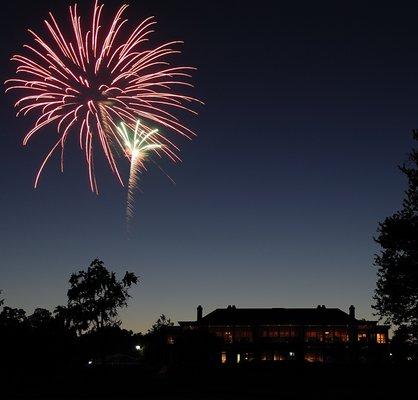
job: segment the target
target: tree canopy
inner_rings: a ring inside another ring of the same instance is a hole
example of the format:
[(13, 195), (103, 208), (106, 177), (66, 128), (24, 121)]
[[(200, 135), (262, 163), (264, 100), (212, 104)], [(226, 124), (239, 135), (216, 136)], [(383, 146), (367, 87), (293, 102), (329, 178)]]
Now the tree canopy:
[(133, 272), (126, 272), (122, 280), (118, 280), (115, 273), (108, 270), (100, 259), (94, 259), (86, 271), (82, 270), (72, 274), (69, 281), (70, 285), (68, 292), (68, 303), (67, 307), (61, 307), (56, 309), (56, 314), (66, 321), (70, 320), (79, 333), (91, 330), (96, 330), (101, 328), (120, 325), (120, 321), (118, 318), (118, 309), (127, 306), (127, 302), (130, 297), (128, 290), (133, 284), (137, 284), (139, 279)]
[[(381, 252), (375, 258), (375, 264), (378, 268), (378, 279), (374, 298), (375, 302), (374, 307), (382, 318), (408, 333), (409, 339), (418, 343), (418, 151), (414, 148), (410, 154), (408, 164), (401, 165), (400, 169), (406, 176), (408, 180), (408, 185), (401, 209), (385, 219), (379, 226), (376, 241), (381, 246)], [(418, 141), (418, 131), (413, 131), (413, 138)]]
[(167, 327), (174, 326), (174, 324), (169, 317), (168, 319), (163, 313), (158, 319), (152, 326), (148, 331), (148, 334), (155, 334), (160, 333), (163, 329)]

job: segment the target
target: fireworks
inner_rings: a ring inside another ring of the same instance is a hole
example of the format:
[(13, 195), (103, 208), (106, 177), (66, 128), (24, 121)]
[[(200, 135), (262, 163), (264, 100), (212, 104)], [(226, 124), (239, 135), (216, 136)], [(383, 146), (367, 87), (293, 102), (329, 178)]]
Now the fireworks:
[(157, 151), (157, 149), (163, 149), (164, 145), (155, 139), (158, 135), (158, 129), (150, 129), (145, 126), (141, 126), (140, 120), (137, 120), (134, 131), (128, 131), (125, 124), (122, 123), (117, 129), (123, 141), (125, 148), (125, 154), (130, 161), (130, 170), (128, 186), (127, 203), (127, 222), (132, 218), (134, 209), (134, 191), (137, 185), (138, 177), (138, 173), (145, 168), (144, 162), (151, 151)]
[[(174, 41), (149, 49), (146, 44), (156, 22), (153, 17), (145, 19), (129, 34), (123, 33), (127, 20), (122, 17), (128, 5), (121, 6), (107, 28), (102, 25), (103, 6), (96, 1), (91, 22), (88, 29), (84, 29), (76, 4), (70, 8), (71, 29), (62, 29), (53, 15), (49, 12), (49, 20), (45, 20), (47, 35), (43, 37), (29, 29), (35, 43), (24, 46), (29, 55), (16, 55), (11, 58), (17, 63), (17, 78), (6, 81), (7, 90), (20, 90), (24, 93), (15, 105), (18, 109), (17, 115), (32, 113), (36, 115), (36, 121), (23, 140), (24, 145), (43, 128), (53, 126), (58, 135), (56, 142), (45, 156), (36, 175), (34, 187), (38, 185), (40, 176), (47, 162), (56, 151), (61, 151), (61, 170), (63, 166), (64, 147), (69, 134), (75, 132), (79, 137), (79, 144), (85, 154), (91, 190), (99, 193), (94, 171), (94, 143), (99, 145), (111, 169), (123, 185), (116, 160), (117, 149), (126, 150), (117, 129), (117, 124), (121, 121), (134, 127), (138, 118), (190, 138), (195, 134), (174, 116), (175, 110), (185, 110), (195, 114), (190, 104), (199, 101), (178, 91), (181, 87), (192, 87), (188, 81), (192, 67), (172, 67), (167, 59), (180, 51), (175, 48), (182, 42)], [(151, 140), (159, 145), (159, 150), (176, 163), (179, 159), (176, 146), (166, 137), (155, 131), (151, 136)]]

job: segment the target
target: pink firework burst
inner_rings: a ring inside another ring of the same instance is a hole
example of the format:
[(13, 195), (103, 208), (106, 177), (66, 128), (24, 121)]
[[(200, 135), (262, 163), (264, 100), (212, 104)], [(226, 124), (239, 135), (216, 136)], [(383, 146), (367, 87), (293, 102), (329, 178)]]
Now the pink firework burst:
[[(29, 29), (35, 43), (24, 46), (29, 55), (14, 55), (11, 59), (17, 63), (17, 78), (6, 81), (7, 90), (23, 90), (23, 95), (15, 105), (18, 109), (17, 115), (35, 113), (38, 119), (22, 141), (24, 145), (43, 128), (53, 125), (58, 133), (58, 139), (44, 158), (36, 175), (34, 187), (37, 187), (41, 173), (50, 157), (57, 151), (61, 151), (61, 169), (63, 169), (63, 152), (68, 135), (72, 132), (78, 133), (80, 146), (85, 153), (91, 190), (99, 193), (94, 172), (93, 143), (99, 143), (112, 171), (123, 186), (115, 157), (115, 150), (123, 145), (117, 132), (117, 124), (122, 121), (129, 126), (134, 127), (138, 117), (190, 138), (195, 134), (178, 120), (174, 113), (178, 109), (197, 114), (190, 107), (190, 103), (199, 101), (178, 91), (182, 87), (192, 86), (188, 81), (192, 67), (173, 67), (166, 59), (180, 51), (175, 49), (182, 41), (172, 41), (150, 49), (145, 46), (156, 22), (153, 17), (145, 19), (130, 33), (123, 33), (127, 20), (122, 17), (128, 5), (121, 6), (106, 29), (101, 24), (103, 6), (96, 1), (89, 30), (84, 29), (76, 5), (70, 7), (71, 34), (60, 28), (53, 14), (49, 12), (49, 20), (44, 20), (48, 33), (44, 38)], [(155, 138), (155, 142), (164, 143), (160, 151), (174, 161), (178, 161), (177, 148), (168, 138), (159, 133)]]

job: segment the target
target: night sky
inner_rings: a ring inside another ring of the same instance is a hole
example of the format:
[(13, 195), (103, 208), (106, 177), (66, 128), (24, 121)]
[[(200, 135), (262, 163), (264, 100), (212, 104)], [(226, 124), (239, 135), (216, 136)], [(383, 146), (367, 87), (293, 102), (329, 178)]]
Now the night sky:
[[(376, 278), (372, 255), (378, 250), (373, 241), (378, 221), (395, 211), (400, 205), (406, 182), (396, 166), (405, 161), (412, 144), (411, 129), (418, 127), (418, 13), (417, 3), (369, 2), (326, 2), (231, 1), (132, 1), (127, 14), (131, 23), (154, 14), (159, 22), (153, 44), (178, 38), (186, 41), (177, 63), (197, 66), (194, 94), (205, 102), (197, 118), (186, 117), (187, 124), (199, 134), (192, 142), (177, 136), (176, 143), (182, 147), (182, 165), (161, 164), (176, 182), (175, 186), (154, 166), (141, 179), (142, 194), (137, 195), (135, 220), (128, 235), (125, 220), (125, 193), (103, 162), (98, 161), (100, 197), (90, 192), (83, 155), (77, 146), (76, 138), (67, 145), (65, 174), (59, 173), (59, 155), (48, 164), (38, 190), (32, 188), (35, 171), (54, 139), (54, 129), (45, 129), (24, 149), (20, 142), (32, 123), (32, 118), (16, 118), (12, 105), (17, 99), (17, 92), (1, 96), (0, 117), (0, 285), (8, 305), (32, 311), (35, 306), (51, 308), (65, 303), (69, 275), (98, 257), (119, 274), (129, 269), (141, 276), (141, 284), (132, 290), (131, 306), (121, 314), (125, 328), (144, 331), (163, 313), (176, 321), (195, 318), (195, 307), (202, 303), (205, 312), (230, 304), (243, 307), (309, 307), (321, 304), (346, 310), (351, 303), (357, 306), (357, 316), (372, 318), (371, 302)], [(67, 20), (67, 1), (13, 1), (2, 4), (0, 67), (1, 81), (13, 76), (14, 66), (8, 59), (29, 39), (25, 28), (43, 32), (42, 21), (50, 10), (61, 20)], [(105, 0), (105, 12), (113, 11), (121, 2)], [(82, 1), (86, 11), (90, 1)]]

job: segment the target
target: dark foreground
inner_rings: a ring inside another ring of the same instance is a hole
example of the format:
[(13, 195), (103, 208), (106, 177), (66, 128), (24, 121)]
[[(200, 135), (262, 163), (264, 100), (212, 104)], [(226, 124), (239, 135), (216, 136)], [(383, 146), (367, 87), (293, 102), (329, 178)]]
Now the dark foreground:
[(153, 372), (138, 368), (92, 368), (76, 372), (62, 371), (31, 371), (25, 371), (23, 367), (20, 373), (7, 376), (7, 372), (2, 374), (2, 398), (69, 399), (167, 399), (194, 399), (210, 400), (233, 399), (381, 399), (418, 399), (418, 370), (415, 365), (402, 365), (345, 365), (333, 366), (311, 365), (300, 366), (286, 365), (277, 367), (259, 368), (248, 367), (231, 369), (225, 368), (213, 370), (195, 369)]

